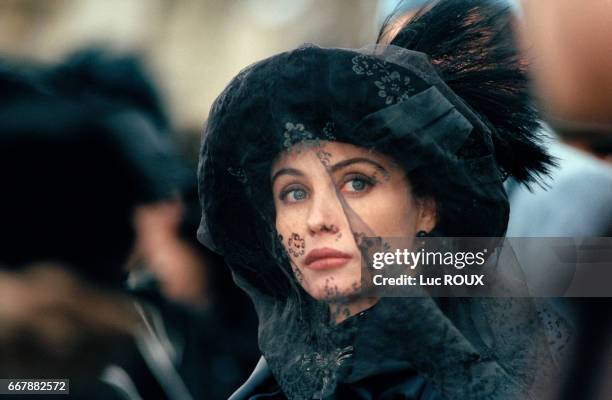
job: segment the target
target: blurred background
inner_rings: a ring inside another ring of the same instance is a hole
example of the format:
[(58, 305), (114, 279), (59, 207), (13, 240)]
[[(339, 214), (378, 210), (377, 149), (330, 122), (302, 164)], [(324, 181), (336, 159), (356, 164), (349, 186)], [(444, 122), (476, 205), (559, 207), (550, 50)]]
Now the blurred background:
[(174, 129), (186, 140), (197, 138), (212, 102), (233, 76), (246, 66), (256, 61), (307, 42), (315, 43), (322, 46), (357, 47), (374, 42), (383, 16), (393, 9), (396, 1), (356, 0), (329, 1), (325, 0), (114, 0), (105, 1), (89, 0), (0, 0), (0, 53), (20, 59), (51, 63), (57, 62), (70, 53), (87, 46), (103, 47), (121, 53), (137, 53), (144, 61), (160, 90), (165, 105), (169, 111)]

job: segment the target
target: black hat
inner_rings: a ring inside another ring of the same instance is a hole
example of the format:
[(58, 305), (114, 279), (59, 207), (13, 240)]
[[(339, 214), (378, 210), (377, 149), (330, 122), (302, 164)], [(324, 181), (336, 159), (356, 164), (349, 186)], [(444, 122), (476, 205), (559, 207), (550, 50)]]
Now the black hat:
[[(480, 89), (481, 104), (506, 99), (513, 102), (488, 114), (490, 118), (477, 111), (478, 103), (468, 103), (451, 89), (426, 54), (391, 45), (377, 45), (358, 50), (328, 49), (308, 45), (264, 60), (245, 69), (234, 79), (214, 103), (204, 132), (199, 169), (200, 194), (203, 212), (199, 235), (201, 241), (243, 267), (256, 259), (260, 265), (274, 250), (274, 215), (269, 178), (271, 165), (281, 152), (300, 142), (333, 140), (350, 143), (389, 155), (405, 170), (416, 195), (432, 196), (438, 204), (439, 221), (434, 233), (440, 236), (500, 237), (505, 234), (509, 208), (502, 182), (509, 174), (526, 183), (545, 170), (552, 162), (537, 142), (538, 121), (526, 94), (526, 77), (518, 70), (513, 71), (512, 82), (503, 82)], [(467, 65), (465, 75), (477, 77), (476, 68), (485, 68), (477, 63), (473, 68)], [(502, 69), (510, 68), (504, 59), (496, 61)], [(489, 64), (483, 74), (491, 75), (493, 66)], [(521, 83), (512, 87), (513, 95), (503, 88)], [(510, 127), (505, 117), (517, 124)], [(503, 120), (503, 124), (495, 125), (492, 121)]]
[(84, 102), (77, 103), (57, 97), (37, 94), (21, 96), (0, 109), (0, 172), (3, 194), (0, 203), (2, 226), (0, 230), (1, 264), (6, 267), (20, 268), (29, 263), (49, 261), (62, 263), (96, 283), (117, 286), (122, 284), (125, 264), (133, 243), (132, 212), (135, 206), (169, 198), (177, 193), (175, 180), (180, 170), (172, 150), (162, 142), (147, 118), (137, 111), (105, 107)]

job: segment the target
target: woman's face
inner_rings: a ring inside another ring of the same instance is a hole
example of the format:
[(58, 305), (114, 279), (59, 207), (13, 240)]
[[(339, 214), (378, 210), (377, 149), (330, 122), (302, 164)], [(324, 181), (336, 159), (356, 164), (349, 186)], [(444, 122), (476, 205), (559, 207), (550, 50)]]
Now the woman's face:
[(405, 172), (388, 157), (350, 144), (323, 141), (319, 144), (303, 143), (282, 154), (273, 165), (271, 176), (276, 215), (276, 227), (292, 263), (294, 273), (301, 286), (315, 299), (331, 302), (350, 298), (358, 293), (361, 286), (361, 254), (357, 246), (354, 233), (363, 233), (367, 236), (396, 237), (414, 237), (417, 231), (423, 230), (428, 232), (434, 228), (436, 215), (434, 202), (414, 199)]

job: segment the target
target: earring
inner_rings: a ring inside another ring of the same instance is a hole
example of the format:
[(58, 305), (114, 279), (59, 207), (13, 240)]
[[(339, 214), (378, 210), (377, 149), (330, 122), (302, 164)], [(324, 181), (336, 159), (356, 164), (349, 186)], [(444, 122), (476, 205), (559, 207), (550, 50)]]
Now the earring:
[(421, 231), (417, 232), (416, 237), (426, 237), (428, 236), (428, 232), (427, 232), (423, 230), (419, 230)]

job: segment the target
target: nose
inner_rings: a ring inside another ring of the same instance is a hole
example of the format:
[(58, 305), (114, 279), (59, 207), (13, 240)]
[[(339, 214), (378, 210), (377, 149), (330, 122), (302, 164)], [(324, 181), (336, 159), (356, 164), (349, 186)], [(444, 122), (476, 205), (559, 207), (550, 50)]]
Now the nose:
[(313, 196), (308, 212), (307, 223), (309, 233), (313, 235), (329, 233), (334, 234), (338, 233), (345, 218), (343, 210), (340, 202), (333, 187), (329, 188), (325, 187)]

